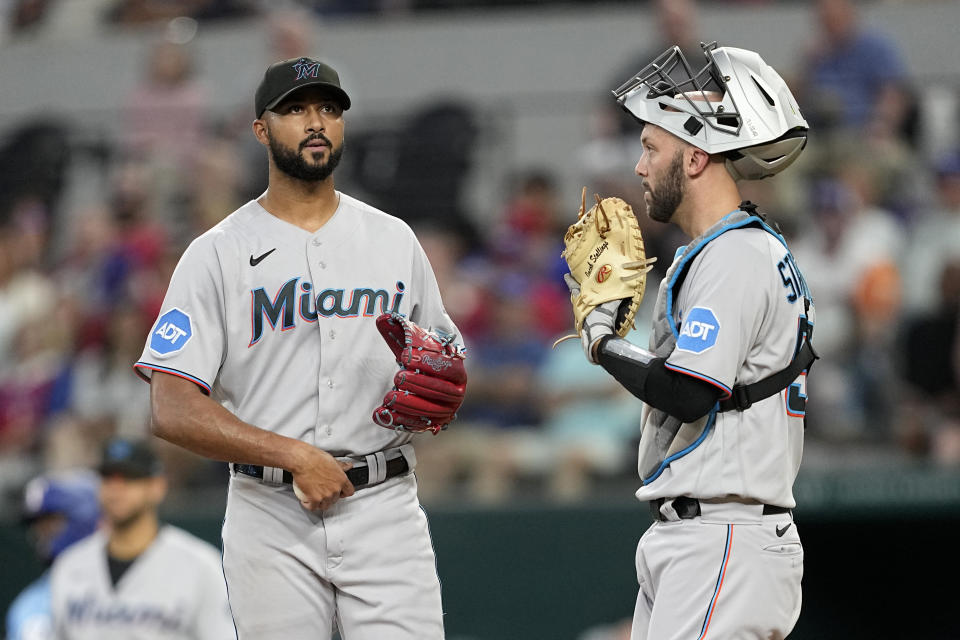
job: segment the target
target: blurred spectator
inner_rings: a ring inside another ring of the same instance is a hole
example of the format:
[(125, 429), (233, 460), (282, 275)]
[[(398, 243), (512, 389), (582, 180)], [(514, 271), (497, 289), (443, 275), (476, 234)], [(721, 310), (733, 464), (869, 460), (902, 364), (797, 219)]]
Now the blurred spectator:
[(804, 105), (804, 113), (811, 125), (824, 132), (833, 129), (869, 130), (872, 135), (908, 137), (909, 117), (916, 112), (908, 87), (907, 70), (899, 46), (891, 39), (862, 25), (853, 0), (817, 0), (814, 11), (818, 30), (805, 53), (806, 65), (802, 73), (799, 101)]
[(465, 420), (485, 424), (495, 428), (511, 428), (538, 424), (540, 420), (539, 403), (536, 399), (534, 374), (548, 353), (549, 346), (546, 340), (538, 337), (537, 326), (539, 319), (538, 309), (530, 303), (530, 279), (518, 274), (508, 274), (491, 293), (491, 327), (472, 347), (467, 361), (471, 391), (458, 415)]
[(484, 287), (485, 274), (488, 270), (485, 263), (482, 272), (478, 269), (468, 269), (464, 267), (464, 249), (460, 236), (448, 230), (442, 230), (427, 226), (417, 226), (414, 230), (436, 276), (445, 309), (463, 335), (468, 349), (472, 349), (474, 339), (485, 332), (489, 322), (488, 297)]
[(28, 32), (40, 26), (50, 13), (51, 5), (55, 4), (56, 0), (12, 0), (7, 8), (9, 14), (8, 19), (9, 31), (14, 34)]
[(53, 281), (41, 270), (45, 230), (35, 204), (25, 201), (9, 215), (0, 217), (0, 488), (16, 482), (26, 473), (33, 473), (36, 453), (44, 421), (59, 401), (57, 390), (58, 382), (67, 364), (70, 327), (57, 305), (56, 289)]
[(906, 305), (910, 311), (927, 313), (934, 312), (940, 300), (939, 273), (950, 260), (960, 258), (960, 150), (956, 150), (942, 157), (935, 165), (936, 193), (937, 199), (932, 208), (919, 213), (911, 229), (908, 248), (904, 257), (905, 280), (911, 284), (906, 290)]
[(896, 220), (888, 212), (871, 205), (869, 186), (862, 181), (866, 178), (856, 169), (852, 169), (840, 177), (821, 180), (812, 185), (811, 208), (812, 218), (803, 228), (800, 235), (793, 243), (794, 253), (812, 291), (816, 292), (818, 311), (816, 332), (817, 348), (825, 354), (841, 353), (850, 340), (853, 329), (853, 295), (857, 284), (871, 267), (879, 263), (896, 262), (902, 254), (903, 232)]
[[(22, 518), (35, 554), (45, 567), (49, 567), (60, 553), (95, 531), (99, 523), (98, 479), (93, 473), (85, 470), (74, 470), (35, 477), (24, 488)], [(53, 637), (49, 570), (44, 570), (43, 574), (22, 591), (12, 603), (6, 617), (7, 640), (46, 640)]]
[(535, 375), (550, 347), (536, 335), (537, 311), (529, 302), (529, 282), (516, 274), (504, 279), (490, 295), (490, 324), (488, 330), (468, 345), (467, 365), (471, 390), (459, 412), (457, 423), (442, 437), (418, 442), (418, 458), (423, 459), (422, 491), (427, 498), (441, 496), (449, 498), (454, 482), (463, 483), (470, 498), (483, 501), (500, 501), (516, 495), (521, 480), (537, 475), (542, 467), (543, 448), (538, 434), (543, 404), (539, 398)]
[(536, 373), (536, 385), (543, 404), (544, 420), (541, 428), (544, 441), (544, 449), (550, 453), (545, 473), (548, 479), (549, 495), (558, 500), (573, 500), (585, 498), (593, 488), (592, 483), (595, 478), (628, 477), (635, 473), (636, 445), (639, 440), (642, 409), (643, 405), (602, 369), (586, 362), (579, 339), (562, 342), (551, 350)]
[(66, 383), (66, 403), (51, 425), (46, 443), (45, 462), (47, 467), (55, 469), (95, 465), (106, 439), (115, 436), (139, 440), (148, 436), (150, 415), (149, 393), (135, 376), (130, 375), (131, 363), (136, 361), (141, 353), (144, 338), (150, 327), (145, 315), (132, 305), (120, 305), (104, 319), (107, 325), (102, 346), (89, 348), (80, 352), (74, 361)]
[(654, 273), (662, 279), (671, 263), (675, 250), (689, 241), (675, 225), (666, 225), (654, 222), (646, 215), (642, 183), (632, 170), (642, 154), (640, 139), (642, 128), (612, 97), (611, 92), (629, 80), (670, 47), (678, 46), (693, 70), (701, 68), (707, 63), (700, 45), (697, 0), (654, 0), (652, 4), (655, 14), (654, 38), (633, 54), (609, 77), (601, 91), (591, 115), (590, 141), (584, 146), (580, 161), (585, 183), (588, 187), (588, 201), (595, 192), (604, 197), (614, 195), (620, 197), (633, 207), (643, 234), (648, 254), (661, 257), (654, 265)]
[(795, 82), (798, 100), (816, 136), (799, 166), (816, 178), (856, 165), (871, 173), (874, 193), (873, 201), (902, 219), (907, 220), (925, 199), (928, 190), (919, 152), (919, 109), (900, 47), (896, 41), (864, 25), (853, 0), (817, 0), (811, 12), (819, 31), (809, 41)]
[(268, 63), (278, 61), (313, 55), (313, 34), (319, 27), (318, 22), (312, 13), (304, 7), (299, 7), (288, 5), (282, 5), (271, 10), (266, 14), (267, 47), (270, 53)]
[(0, 206), (0, 215), (8, 215), (15, 209), (19, 209), (21, 217), (28, 209), (34, 225), (49, 233), (57, 233), (59, 224), (59, 206), (71, 159), (71, 138), (68, 125), (52, 119), (32, 119), (16, 127), (6, 135), (0, 150), (0, 193), (5, 194)]
[(960, 256), (944, 264), (938, 278), (939, 298), (937, 307), (910, 318), (905, 324), (898, 354), (898, 364), (907, 385), (905, 401), (901, 409), (901, 440), (906, 450), (916, 455), (927, 456), (942, 464), (960, 465)]
[[(815, 339), (822, 361), (817, 363), (817, 375), (810, 380), (810, 395), (817, 398), (806, 413), (812, 431), (818, 436), (843, 439), (863, 435), (871, 426), (866, 415), (875, 410), (868, 402), (876, 389), (885, 387), (862, 375), (889, 369), (879, 363), (873, 368), (864, 349), (871, 350), (881, 335), (888, 339), (899, 310), (899, 275), (895, 266), (902, 252), (902, 231), (893, 216), (870, 203), (871, 188), (862, 172), (852, 167), (838, 178), (821, 181), (815, 184), (811, 199), (813, 219), (793, 243), (793, 252), (817, 301)], [(885, 373), (881, 377), (885, 382), (890, 377)]]
[[(575, 221), (575, 209), (571, 205), (569, 217), (565, 219), (558, 208), (558, 197), (555, 179), (548, 171), (532, 170), (520, 177), (486, 241), (487, 251), (498, 273), (510, 278), (512, 274), (521, 274), (526, 279), (529, 292), (527, 303), (537, 310), (538, 321), (533, 328), (542, 340), (549, 340), (572, 327), (572, 316), (569, 304), (569, 291), (561, 279), (567, 270), (566, 262), (562, 259), (563, 239), (567, 226)], [(491, 281), (490, 286), (499, 286)]]
[(479, 133), (479, 125), (472, 106), (459, 100), (438, 100), (419, 108), (395, 131), (378, 132), (366, 137), (358, 136), (352, 141), (358, 186), (372, 197), (382, 209), (414, 226), (426, 225), (455, 233), (467, 252), (479, 249), (483, 239), (464, 204), (464, 185), (474, 164), (474, 152)]
[(203, 153), (198, 156), (194, 170), (185, 182), (183, 188), (185, 201), (183, 205), (188, 211), (189, 221), (178, 232), (177, 237), (184, 243), (206, 231), (217, 224), (228, 214), (238, 208), (247, 201), (242, 194), (244, 178), (242, 163), (237, 161), (242, 152), (239, 142), (222, 135), (214, 135), (207, 140)]
[[(147, 164), (130, 162), (118, 167), (113, 171), (109, 205), (117, 233), (116, 242), (116, 267), (123, 274), (118, 276), (118, 283), (126, 284), (124, 276), (129, 278), (135, 270), (155, 268), (163, 258), (170, 237), (168, 227), (186, 224), (182, 214), (176, 217), (162, 215), (157, 211), (164, 208), (154, 181), (156, 177)], [(114, 296), (121, 298), (131, 297), (139, 301), (143, 292), (133, 288), (113, 287)], [(182, 182), (177, 182), (177, 191), (181, 189)]]
[(205, 141), (205, 119), (208, 108), (204, 89), (194, 78), (194, 59), (186, 45), (165, 39), (150, 45), (140, 82), (127, 98), (123, 107), (123, 130), (121, 134), (122, 145), (129, 156), (166, 166), (168, 171), (177, 170), (188, 174)]
[(104, 206), (81, 209), (75, 216), (75, 229), (69, 245), (65, 249), (64, 257), (54, 270), (55, 279), (59, 285), (60, 305), (66, 313), (71, 314), (75, 335), (75, 347), (81, 349), (101, 343), (103, 336), (103, 319), (109, 312), (118, 296), (122, 296), (130, 270), (128, 262), (122, 255), (119, 243), (119, 231), (112, 213)]
[[(698, 0), (653, 0), (651, 4), (653, 9), (655, 26), (652, 30), (655, 39), (645, 43), (644, 47), (631, 55), (608, 80), (605, 95), (601, 96), (600, 113), (606, 114), (609, 119), (604, 121), (613, 126), (612, 132), (622, 135), (639, 135), (637, 124), (633, 117), (618, 105), (609, 93), (628, 80), (670, 47), (678, 46), (689, 64), (695, 71), (707, 64), (700, 44), (702, 39), (699, 34), (698, 15)], [(633, 162), (628, 162), (626, 166), (632, 166)]]

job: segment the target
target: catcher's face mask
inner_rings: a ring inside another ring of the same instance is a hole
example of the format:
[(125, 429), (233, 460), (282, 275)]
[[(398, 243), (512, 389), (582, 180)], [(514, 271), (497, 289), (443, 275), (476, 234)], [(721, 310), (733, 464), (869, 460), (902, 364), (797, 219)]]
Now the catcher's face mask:
[(794, 161), (805, 146), (808, 127), (791, 92), (781, 77), (754, 52), (730, 47), (719, 47), (715, 43), (701, 44), (707, 63), (698, 70), (691, 67), (678, 46), (668, 49), (613, 93), (618, 102), (639, 121), (653, 123), (710, 154), (724, 154), (727, 158), (727, 167), (735, 179), (757, 179), (777, 174)]

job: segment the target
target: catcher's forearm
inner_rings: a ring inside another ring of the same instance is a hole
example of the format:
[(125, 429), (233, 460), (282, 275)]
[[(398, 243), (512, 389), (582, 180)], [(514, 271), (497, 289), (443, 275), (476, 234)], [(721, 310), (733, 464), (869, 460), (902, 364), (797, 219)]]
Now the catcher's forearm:
[(693, 422), (707, 414), (718, 400), (718, 391), (714, 386), (686, 375), (671, 371), (664, 366), (665, 360), (621, 338), (609, 336), (601, 339), (597, 351), (600, 365), (634, 395), (646, 403), (684, 422)]

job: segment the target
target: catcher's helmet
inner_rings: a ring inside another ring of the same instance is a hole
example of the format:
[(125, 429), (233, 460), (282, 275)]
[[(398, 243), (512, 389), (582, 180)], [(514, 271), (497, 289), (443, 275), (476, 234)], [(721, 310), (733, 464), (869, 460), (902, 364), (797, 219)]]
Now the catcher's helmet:
[(48, 515), (61, 515), (66, 518), (63, 527), (48, 540), (39, 540), (37, 552), (45, 561), (50, 561), (72, 544), (90, 534), (97, 528), (100, 512), (98, 493), (99, 482), (96, 474), (79, 470), (43, 475), (32, 479), (24, 488), (23, 519), (26, 524)]
[(764, 62), (758, 53), (739, 48), (719, 47), (714, 43), (701, 44), (707, 64), (698, 71), (693, 70), (678, 46), (668, 49), (627, 82), (613, 92), (620, 105), (641, 122), (654, 124), (710, 154), (723, 154), (727, 159), (726, 166), (735, 179), (758, 179), (778, 174), (796, 159), (806, 144), (808, 125), (787, 85), (775, 70)]

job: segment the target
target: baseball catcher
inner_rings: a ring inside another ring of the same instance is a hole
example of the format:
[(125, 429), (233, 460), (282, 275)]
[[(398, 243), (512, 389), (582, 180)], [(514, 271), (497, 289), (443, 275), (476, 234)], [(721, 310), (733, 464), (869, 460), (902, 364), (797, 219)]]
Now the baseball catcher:
[[(691, 242), (677, 251), (659, 287), (647, 349), (607, 330), (586, 354), (643, 403), (637, 464), (641, 485), (635, 497), (648, 502), (653, 523), (639, 541), (635, 563), (639, 589), (630, 638), (786, 638), (800, 615), (804, 553), (792, 512), (797, 503), (791, 490), (802, 458), (809, 368), (817, 357), (811, 342), (816, 319), (812, 295), (785, 238), (755, 205), (744, 199), (738, 182), (774, 176), (794, 162), (806, 144), (808, 127), (785, 81), (754, 51), (723, 46), (702, 43), (703, 62), (689, 61), (678, 46), (670, 47), (614, 92), (615, 99), (639, 122), (641, 152), (633, 171), (642, 181), (647, 214), (653, 221), (674, 224)], [(604, 308), (601, 304), (585, 320), (586, 329)]]
[(382, 404), (373, 412), (373, 420), (380, 426), (417, 433), (430, 431), (435, 435), (455, 419), (456, 413), (463, 401), (467, 377), (464, 365), (464, 350), (452, 342), (452, 337), (443, 337), (420, 327), (397, 313), (385, 313), (376, 318), (376, 326), (392, 351), (400, 367), (394, 378), (394, 388), (386, 394)]
[(633, 321), (645, 293), (646, 277), (656, 259), (646, 257), (642, 235), (636, 218), (629, 204), (617, 197), (602, 198), (595, 194), (596, 204), (586, 211), (586, 187), (584, 187), (577, 221), (569, 227), (564, 238), (565, 248), (562, 254), (568, 265), (570, 272), (564, 276), (570, 290), (577, 334), (561, 338), (553, 346), (566, 339), (579, 336), (590, 361), (598, 363), (591, 352), (595, 343), (604, 336), (615, 334), (623, 338), (634, 326)]

